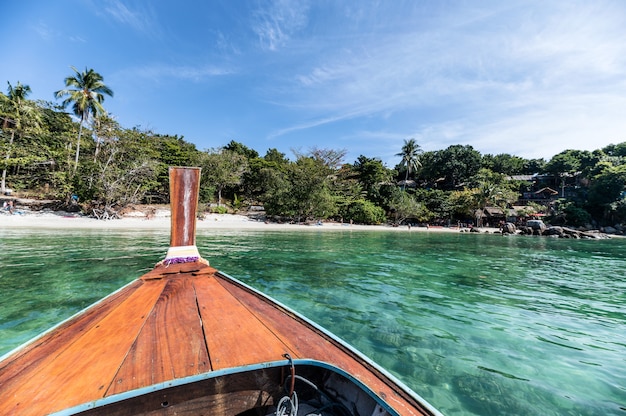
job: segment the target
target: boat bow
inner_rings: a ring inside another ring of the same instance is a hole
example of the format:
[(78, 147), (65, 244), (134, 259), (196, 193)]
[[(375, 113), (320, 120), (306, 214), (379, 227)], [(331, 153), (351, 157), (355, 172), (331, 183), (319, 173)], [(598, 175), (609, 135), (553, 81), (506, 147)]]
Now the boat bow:
[[(287, 372), (286, 354), (310, 377), (321, 384), (333, 379), (338, 371), (340, 386), (352, 380), (365, 387), (361, 405), (368, 413), (380, 408), (379, 414), (421, 415), (438, 414), (432, 407), (353, 348), (288, 308), (246, 285), (218, 271), (199, 255), (194, 238), (200, 169), (195, 168), (170, 168), (172, 223), (170, 247), (165, 258), (151, 271), (0, 360), (0, 414), (41, 415), (57, 412), (61, 414), (213, 414), (217, 415), (258, 414), (277, 404)], [(337, 371), (316, 372), (304, 363), (323, 363)]]

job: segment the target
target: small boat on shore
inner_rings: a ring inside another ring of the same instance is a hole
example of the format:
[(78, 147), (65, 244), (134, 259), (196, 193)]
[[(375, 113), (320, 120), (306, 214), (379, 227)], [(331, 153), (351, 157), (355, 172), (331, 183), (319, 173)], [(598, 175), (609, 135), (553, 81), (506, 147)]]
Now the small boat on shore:
[(243, 283), (211, 267), (196, 249), (195, 234), (200, 168), (170, 168), (170, 182), (172, 222), (170, 246), (165, 257), (154, 269), (98, 302), (0, 359), (0, 415), (272, 415), (283, 416), (310, 415), (371, 416), (404, 415), (440, 415), (426, 401), (355, 349), (309, 320)]

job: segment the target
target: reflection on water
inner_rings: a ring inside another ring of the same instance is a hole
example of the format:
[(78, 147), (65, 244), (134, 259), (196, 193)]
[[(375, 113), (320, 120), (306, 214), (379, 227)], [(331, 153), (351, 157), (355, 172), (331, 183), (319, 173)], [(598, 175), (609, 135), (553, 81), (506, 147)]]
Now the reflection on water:
[[(405, 232), (233, 232), (221, 231), (198, 235), (198, 248), (213, 266), (261, 290), (316, 321), (367, 354), (448, 415), (516, 414), (521, 415), (626, 415), (626, 276), (626, 240), (580, 241), (543, 238)], [(73, 232), (72, 236), (48, 231), (1, 230), (2, 252), (0, 259), (0, 354), (7, 351), (142, 274), (164, 256), (170, 236), (164, 232)]]

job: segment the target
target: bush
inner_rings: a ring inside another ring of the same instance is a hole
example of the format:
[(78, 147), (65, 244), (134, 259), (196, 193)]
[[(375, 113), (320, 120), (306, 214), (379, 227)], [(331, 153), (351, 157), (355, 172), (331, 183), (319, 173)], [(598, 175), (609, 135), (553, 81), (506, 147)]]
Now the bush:
[(356, 223), (363, 224), (379, 224), (384, 222), (386, 218), (385, 211), (380, 207), (375, 205), (371, 202), (366, 200), (357, 200), (348, 206), (343, 216), (347, 221), (351, 220)]
[(565, 215), (567, 225), (582, 226), (591, 222), (591, 215), (585, 210), (579, 207), (573, 205), (569, 205), (562, 211)]
[(224, 214), (228, 213), (228, 211), (227, 207), (223, 206), (215, 206), (210, 208), (212, 213), (220, 214)]

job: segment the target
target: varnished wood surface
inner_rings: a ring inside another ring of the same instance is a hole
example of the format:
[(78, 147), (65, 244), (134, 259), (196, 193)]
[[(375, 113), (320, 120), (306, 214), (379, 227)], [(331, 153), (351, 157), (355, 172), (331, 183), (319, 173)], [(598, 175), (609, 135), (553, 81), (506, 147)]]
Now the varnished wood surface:
[(171, 230), (171, 247), (195, 245), (196, 217), (196, 213), (198, 201), (198, 193), (200, 178), (200, 168), (172, 168), (169, 169), (170, 184), (171, 214), (172, 227)]
[(0, 362), (0, 415), (43, 415), (115, 394), (166, 381), (236, 366), (282, 360), (285, 352), (295, 358), (306, 358), (329, 362), (354, 375), (382, 397), (402, 415), (423, 415), (418, 403), (370, 365), (336, 344), (332, 339), (283, 310), (201, 262), (160, 266), (65, 324)]

